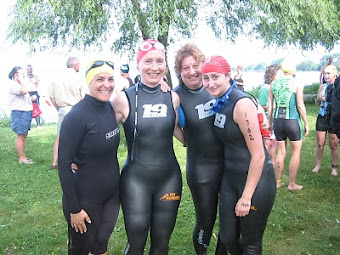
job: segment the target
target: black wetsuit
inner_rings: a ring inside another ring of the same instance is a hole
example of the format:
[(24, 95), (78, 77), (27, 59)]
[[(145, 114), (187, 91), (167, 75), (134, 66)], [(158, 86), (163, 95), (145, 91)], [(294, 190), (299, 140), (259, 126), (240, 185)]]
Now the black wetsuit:
[(335, 128), (337, 137), (340, 139), (340, 76), (338, 76), (335, 81), (334, 84), (335, 87), (334, 92), (332, 96), (331, 103), (331, 125)]
[(276, 191), (276, 185), (275, 176), (270, 158), (264, 146), (265, 154), (265, 160), (261, 177), (251, 200), (253, 208), (246, 217), (237, 217), (235, 213), (235, 206), (242, 194), (248, 173), (249, 166), (251, 157), (243, 135), (238, 126), (233, 120), (233, 113), (234, 107), (238, 100), (249, 96), (243, 92), (235, 89), (230, 94), (230, 98), (225, 107), (221, 109), (220, 113), (217, 113), (215, 119), (215, 132), (217, 136), (224, 144), (224, 152), (225, 168), (222, 181), (220, 193), (220, 237), (221, 241), (232, 255), (248, 254), (250, 255), (261, 254), (262, 250), (262, 237), (267, 224), (267, 220), (274, 202)]
[[(123, 125), (128, 146), (128, 157), (122, 169), (120, 187), (120, 193), (123, 212), (128, 241), (124, 254), (135, 255), (142, 255), (150, 228), (151, 245), (149, 254), (160, 255), (168, 254), (168, 243), (175, 224), (178, 208), (180, 201), (182, 189), (182, 181), (181, 172), (174, 153), (173, 146), (173, 134), (176, 117), (170, 92), (164, 93), (160, 91), (159, 87), (151, 88), (139, 83), (137, 93), (136, 86), (134, 86), (125, 90), (129, 103), (130, 113)], [(137, 110), (138, 116), (135, 115), (136, 107), (136, 92), (138, 103)], [(135, 131), (135, 118), (137, 119), (136, 132)]]
[[(216, 137), (213, 130), (214, 114), (210, 111), (216, 100), (207, 92), (203, 86), (199, 89), (194, 91), (187, 88), (185, 85), (181, 84), (173, 90), (180, 96), (181, 105), (185, 118), (184, 132), (187, 145), (187, 163), (186, 170), (187, 182), (190, 188), (195, 207), (196, 215), (196, 224), (193, 233), (193, 241), (196, 253), (200, 255), (205, 254), (207, 250), (216, 218), (217, 211), (218, 195), (220, 187), (224, 165), (223, 158), (223, 145)], [(225, 250), (219, 254), (227, 254)]]
[[(108, 241), (113, 230), (118, 216), (119, 208), (119, 167), (117, 159), (117, 150), (119, 143), (120, 135), (114, 112), (109, 102), (102, 102), (86, 94), (84, 99), (74, 106), (70, 112), (65, 116), (61, 127), (58, 162), (59, 175), (63, 192), (63, 208), (66, 219), (69, 225), (68, 229), (69, 237), (69, 254), (86, 255), (90, 252), (94, 254), (106, 253)], [(82, 209), (87, 213), (91, 220), (91, 224), (86, 224), (88, 230), (85, 234), (76, 233), (70, 224), (70, 213), (78, 213)], [(78, 171), (74, 174), (71, 170), (71, 163), (74, 162), (78, 165)]]

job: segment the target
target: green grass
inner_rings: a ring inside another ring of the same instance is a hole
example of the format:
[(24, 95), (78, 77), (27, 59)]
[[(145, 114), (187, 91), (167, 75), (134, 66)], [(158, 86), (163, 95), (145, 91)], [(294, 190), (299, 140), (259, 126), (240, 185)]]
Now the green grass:
[[(27, 155), (36, 161), (34, 165), (23, 165), (17, 163), (17, 157), (14, 146), (15, 134), (7, 127), (0, 127), (0, 254), (67, 254), (67, 226), (62, 213), (61, 198), (61, 190), (57, 172), (49, 170), (52, 158), (52, 152), (56, 129), (55, 125), (44, 125), (40, 131), (33, 127), (28, 138)], [(289, 192), (284, 188), (278, 189), (276, 200), (271, 214), (268, 223), (264, 238), (264, 249), (263, 254), (294, 255), (309, 255), (340, 254), (340, 176), (336, 177), (330, 175), (330, 149), (326, 147), (321, 171), (318, 175), (311, 172), (315, 164), (315, 154), (316, 140), (314, 127), (318, 109), (314, 104), (308, 104), (307, 109), (309, 122), (312, 130), (310, 136), (305, 138), (301, 158), (301, 163), (298, 175), (297, 182), (304, 185), (304, 190), (297, 192)], [(170, 255), (189, 254), (194, 254), (191, 235), (194, 223), (194, 209), (189, 189), (185, 179), (185, 149), (175, 140), (175, 149), (183, 174), (183, 194), (176, 224), (170, 243)], [(122, 215), (120, 212), (118, 221), (109, 243), (109, 255), (119, 255), (123, 253), (126, 239)], [(126, 148), (123, 136), (118, 155), (121, 166), (126, 158)], [(209, 254), (214, 254), (218, 229), (217, 223), (209, 249)], [(288, 171), (286, 166), (282, 182), (288, 183)]]

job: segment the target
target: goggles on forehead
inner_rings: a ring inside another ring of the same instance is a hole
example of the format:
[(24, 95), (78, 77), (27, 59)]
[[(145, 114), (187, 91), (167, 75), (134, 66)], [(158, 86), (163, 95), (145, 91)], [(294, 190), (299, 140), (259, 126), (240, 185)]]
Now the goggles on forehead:
[(112, 68), (113, 70), (114, 68), (114, 63), (111, 61), (106, 61), (98, 60), (96, 61), (89, 67), (85, 73), (85, 77), (91, 69), (99, 67), (104, 65), (105, 64), (106, 64)]
[(160, 50), (165, 51), (165, 48), (163, 44), (159, 42), (153, 42), (145, 41), (139, 46), (139, 50), (144, 52), (148, 52), (148, 51), (152, 50), (152, 48)]

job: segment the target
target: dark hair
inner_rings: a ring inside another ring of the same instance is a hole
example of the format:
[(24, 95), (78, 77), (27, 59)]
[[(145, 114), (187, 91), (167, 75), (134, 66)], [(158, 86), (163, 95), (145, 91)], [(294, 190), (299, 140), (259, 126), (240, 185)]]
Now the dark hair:
[(265, 83), (269, 85), (275, 80), (277, 72), (281, 69), (281, 66), (278, 64), (271, 64), (271, 65), (267, 67), (265, 72), (264, 77)]
[(14, 75), (19, 71), (17, 70), (22, 70), (22, 67), (18, 66), (15, 66), (15, 68), (14, 66), (8, 76), (10, 80), (13, 80)]

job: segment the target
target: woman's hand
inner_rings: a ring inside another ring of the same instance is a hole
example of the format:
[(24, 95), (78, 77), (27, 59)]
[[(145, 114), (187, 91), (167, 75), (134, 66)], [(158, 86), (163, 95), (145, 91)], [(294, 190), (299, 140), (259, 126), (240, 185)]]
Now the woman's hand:
[(237, 203), (235, 207), (235, 210), (236, 216), (240, 217), (244, 217), (248, 215), (250, 210), (251, 204), (251, 199), (246, 198), (242, 197), (241, 197)]
[(91, 222), (91, 220), (86, 212), (82, 209), (79, 213), (74, 214), (70, 213), (71, 224), (72, 228), (74, 228), (76, 232), (80, 232), (82, 234), (87, 232), (87, 228), (85, 222), (85, 221), (90, 224)]

